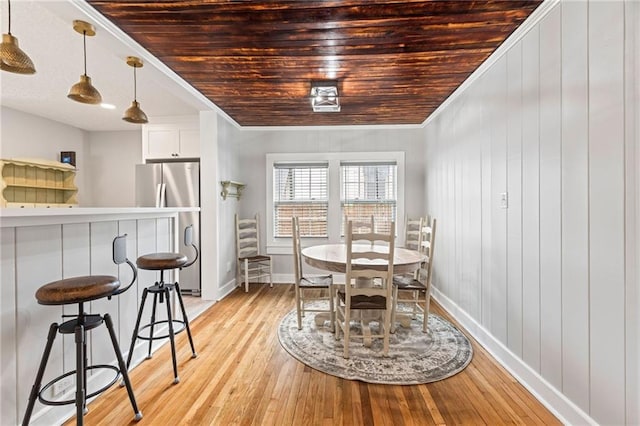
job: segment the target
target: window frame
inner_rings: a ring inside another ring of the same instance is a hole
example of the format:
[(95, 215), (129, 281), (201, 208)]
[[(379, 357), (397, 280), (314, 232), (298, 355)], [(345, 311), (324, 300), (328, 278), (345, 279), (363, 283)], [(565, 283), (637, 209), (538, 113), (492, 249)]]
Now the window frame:
[(320, 237), (302, 238), (300, 243), (303, 247), (320, 244), (333, 243), (340, 243), (345, 240), (341, 235), (341, 227), (342, 223), (340, 161), (366, 162), (395, 161), (397, 165), (396, 224), (396, 235), (401, 236), (404, 228), (405, 204), (404, 196), (405, 190), (405, 153), (401, 151), (386, 151), (382, 152), (355, 152), (305, 153), (266, 153), (266, 213), (265, 217), (267, 254), (291, 254), (292, 246), (291, 238), (281, 237), (275, 238), (273, 230), (274, 211), (273, 198), (273, 167), (275, 163), (283, 163), (328, 162), (329, 167), (328, 176), (328, 196), (329, 200), (328, 223), (328, 234), (326, 238)]
[[(326, 219), (327, 223), (327, 233), (323, 235), (313, 236), (303, 236), (306, 238), (325, 238), (328, 234), (329, 189), (329, 165), (327, 161), (310, 161), (300, 162), (278, 161), (273, 163), (272, 168), (272, 177), (277, 169), (296, 170), (294, 169), (305, 170), (309, 170), (313, 169), (322, 170), (326, 170), (326, 178), (325, 185), (320, 185), (317, 189), (324, 189), (326, 193), (326, 197), (319, 200), (312, 198), (306, 199), (280, 200), (277, 202), (273, 200), (275, 194), (272, 195), (272, 208), (271, 213), (274, 214), (276, 204), (293, 206), (298, 205), (326, 205), (327, 215)], [(271, 231), (274, 232), (275, 225), (274, 221), (275, 217), (272, 216), (272, 220), (270, 223)], [(291, 235), (285, 236), (286, 235), (278, 236), (274, 235), (274, 239), (291, 238)], [(304, 226), (301, 221), (301, 228)], [(312, 189), (310, 185), (309, 189)]]

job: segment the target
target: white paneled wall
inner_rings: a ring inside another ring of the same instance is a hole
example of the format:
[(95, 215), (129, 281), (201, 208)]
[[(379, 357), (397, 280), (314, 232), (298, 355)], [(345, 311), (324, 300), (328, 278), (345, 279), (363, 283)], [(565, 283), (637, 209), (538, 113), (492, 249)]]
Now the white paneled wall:
[[(127, 234), (127, 255), (133, 261), (141, 254), (160, 251), (170, 251), (174, 246), (173, 219), (166, 214), (162, 217), (140, 219), (130, 215), (115, 219), (56, 224), (54, 219), (49, 220), (50, 224), (35, 226), (2, 227), (0, 233), (2, 333), (1, 354), (2, 376), (0, 425), (18, 424), (22, 420), (30, 391), (44, 349), (49, 328), (53, 322), (61, 323), (63, 314), (77, 314), (77, 305), (57, 306), (41, 306), (35, 299), (36, 290), (46, 283), (63, 278), (93, 274), (118, 276), (123, 286), (131, 280), (131, 271), (127, 265), (119, 267), (112, 262), (112, 240), (117, 235)], [(142, 289), (156, 282), (158, 275), (155, 271), (140, 271), (138, 280), (130, 290), (111, 300), (101, 299), (88, 303), (85, 309), (88, 313), (111, 314), (122, 352), (128, 353)], [(73, 336), (58, 334), (46, 369), (43, 384), (64, 372), (75, 369), (75, 345)], [(106, 327), (99, 327), (89, 333), (89, 364), (115, 364), (115, 358)], [(76, 411), (73, 405), (49, 408), (37, 402), (31, 424), (55, 424)], [(145, 354), (146, 348), (136, 351), (134, 362)], [(104, 383), (104, 378), (96, 376), (96, 381)], [(160, 309), (158, 317), (167, 314)], [(156, 348), (164, 342), (155, 342)], [(171, 374), (168, 365), (167, 378)], [(73, 393), (66, 398), (73, 399)]]
[[(639, 424), (640, 396), (638, 392), (638, 299), (636, 239), (638, 114), (638, 2), (630, 1), (561, 1), (552, 8), (486, 70), (426, 123), (426, 210), (438, 219), (434, 280), (436, 296), (488, 347), (564, 420), (570, 423)], [(506, 194), (509, 205), (503, 205), (502, 196)]]

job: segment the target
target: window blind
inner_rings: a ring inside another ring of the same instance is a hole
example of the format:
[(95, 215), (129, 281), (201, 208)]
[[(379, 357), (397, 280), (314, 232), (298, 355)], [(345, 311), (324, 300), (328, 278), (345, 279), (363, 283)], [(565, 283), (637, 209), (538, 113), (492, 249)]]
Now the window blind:
[(291, 220), (293, 216), (298, 216), (301, 237), (326, 237), (328, 233), (327, 227), (328, 207), (328, 162), (315, 162), (313, 163), (274, 163), (273, 167), (274, 179), (273, 198), (274, 218), (273, 225), (274, 237), (292, 237)]
[(397, 162), (340, 162), (341, 176), (342, 236), (346, 228), (345, 218), (356, 221), (368, 221), (373, 214), (376, 232), (388, 233), (390, 229), (390, 223), (396, 219), (397, 189)]

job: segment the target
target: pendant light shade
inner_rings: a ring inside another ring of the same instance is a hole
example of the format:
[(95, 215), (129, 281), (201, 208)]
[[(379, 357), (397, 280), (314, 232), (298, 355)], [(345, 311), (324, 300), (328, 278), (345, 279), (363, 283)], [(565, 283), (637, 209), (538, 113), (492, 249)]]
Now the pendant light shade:
[(33, 63), (26, 53), (19, 48), (18, 39), (11, 34), (11, 5), (10, 0), (8, 2), (8, 33), (2, 35), (2, 42), (0, 45), (0, 69), (10, 72), (20, 74), (35, 74), (35, 68)]
[(148, 123), (148, 119), (146, 115), (142, 110), (136, 98), (137, 97), (137, 93), (136, 68), (141, 68), (143, 65), (142, 61), (136, 57), (131, 56), (127, 58), (127, 64), (133, 68), (134, 72), (134, 99), (130, 107), (126, 110), (122, 119), (127, 122), (137, 124), (141, 124)]
[(89, 104), (99, 104), (102, 102), (102, 98), (98, 90), (91, 84), (91, 79), (86, 72), (86, 36), (95, 36), (95, 28), (90, 24), (83, 21), (77, 20), (73, 22), (73, 27), (75, 31), (83, 35), (84, 57), (84, 74), (80, 76), (80, 81), (72, 86), (67, 96), (68, 98), (78, 102)]
[(80, 75), (80, 81), (74, 84), (71, 88), (67, 97), (78, 102), (89, 104), (98, 104), (102, 102), (101, 96), (97, 89), (92, 85), (90, 76), (84, 75)]

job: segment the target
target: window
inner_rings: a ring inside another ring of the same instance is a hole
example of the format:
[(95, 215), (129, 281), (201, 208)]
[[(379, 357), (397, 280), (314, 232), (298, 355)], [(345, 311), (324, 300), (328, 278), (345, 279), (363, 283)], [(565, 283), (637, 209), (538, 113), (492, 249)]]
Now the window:
[(387, 229), (392, 220), (396, 220), (396, 233), (403, 229), (404, 207), (404, 152), (323, 152), (301, 153), (266, 153), (266, 170), (265, 225), (267, 253), (291, 255), (291, 217), (296, 215), (300, 218), (302, 246), (327, 243), (340, 243), (343, 239), (344, 211), (351, 217), (359, 212), (366, 216), (373, 214), (376, 219), (376, 229), (380, 231)]
[(342, 236), (346, 227), (345, 218), (361, 221), (367, 221), (372, 215), (374, 218), (376, 232), (389, 232), (390, 223), (396, 219), (396, 197), (397, 189), (396, 184), (397, 166), (396, 162), (344, 162), (340, 163), (341, 177)]
[(285, 237), (292, 237), (291, 220), (293, 216), (298, 216), (300, 225), (300, 233), (302, 237), (327, 237), (328, 207), (328, 163), (273, 163), (273, 234), (274, 238)]

